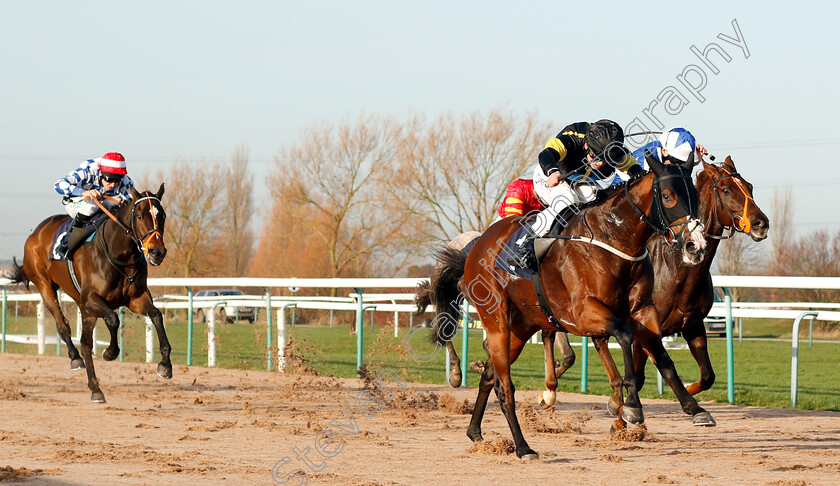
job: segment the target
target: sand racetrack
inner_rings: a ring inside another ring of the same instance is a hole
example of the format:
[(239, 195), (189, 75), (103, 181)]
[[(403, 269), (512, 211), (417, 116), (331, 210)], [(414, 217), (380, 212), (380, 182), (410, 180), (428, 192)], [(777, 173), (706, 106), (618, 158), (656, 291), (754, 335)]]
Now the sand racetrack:
[[(675, 402), (643, 399), (648, 436), (641, 441), (616, 441), (607, 434), (610, 424), (603, 397), (561, 393), (554, 415), (532, 409), (538, 392), (517, 392), (519, 417), (531, 446), (542, 455), (539, 462), (525, 463), (503, 450), (510, 433), (493, 395), (484, 424), (485, 443), (476, 449), (464, 434), (470, 417), (463, 412), (474, 402), (476, 390), (411, 384), (403, 389), (397, 381), (383, 381), (379, 390), (363, 391), (363, 381), (274, 373), (176, 366), (173, 380), (163, 380), (154, 373), (154, 365), (95, 361), (108, 404), (90, 403), (84, 372), (70, 371), (67, 357), (0, 356), (0, 482), (17, 479), (32, 484), (274, 484), (292, 484), (416, 485), (421, 484), (724, 484), (795, 485), (840, 483), (840, 413), (756, 408), (714, 403), (703, 404), (718, 420), (717, 428), (694, 428)], [(312, 469), (296, 458), (295, 447)], [(300, 467), (308, 476), (292, 473)]]

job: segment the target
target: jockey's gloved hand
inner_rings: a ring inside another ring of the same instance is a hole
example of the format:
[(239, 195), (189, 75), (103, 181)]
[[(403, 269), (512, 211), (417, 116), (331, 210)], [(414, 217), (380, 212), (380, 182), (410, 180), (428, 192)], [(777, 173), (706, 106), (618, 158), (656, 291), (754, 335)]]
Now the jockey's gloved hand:
[(633, 176), (645, 172), (641, 167), (639, 164), (635, 164), (630, 167), (629, 167), (627, 171), (628, 175)]

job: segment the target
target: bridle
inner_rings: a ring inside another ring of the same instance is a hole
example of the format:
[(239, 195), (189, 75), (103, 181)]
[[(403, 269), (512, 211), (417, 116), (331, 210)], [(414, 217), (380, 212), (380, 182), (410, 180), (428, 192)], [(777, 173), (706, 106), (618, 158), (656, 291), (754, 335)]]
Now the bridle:
[[(747, 233), (751, 230), (752, 224), (747, 214), (750, 201), (754, 201), (739, 179), (741, 175), (737, 172), (731, 172), (723, 175), (716, 179), (713, 185), (713, 189), (715, 197), (714, 211), (716, 220), (722, 225), (724, 231), (729, 230), (729, 234), (725, 236), (720, 236), (708, 234), (704, 235), (708, 238), (720, 240), (732, 238), (737, 230), (739, 232)], [(743, 211), (741, 215), (735, 215), (723, 202), (718, 185), (724, 178), (732, 177), (737, 186), (745, 197)], [(721, 223), (718, 213), (718, 205), (724, 208), (730, 218), (732, 225), (725, 225)]]
[[(649, 217), (631, 200), (629, 192), (629, 183), (625, 185), (625, 196), (630, 204), (644, 222), (651, 226), (657, 233), (666, 237), (666, 241), (674, 241), (678, 249), (683, 247), (685, 243), (683, 236), (683, 228), (693, 221), (697, 220), (697, 207), (689, 202), (688, 214), (677, 217), (668, 216), (669, 208), (665, 208), (661, 200), (661, 182), (673, 179), (682, 179), (689, 192), (694, 187), (690, 173), (684, 169), (680, 168), (680, 174), (671, 173), (660, 176), (655, 176), (652, 187), (652, 198)], [(674, 222), (685, 217), (689, 216), (688, 220), (681, 222)]]
[[(142, 263), (148, 253), (148, 245), (152, 238), (156, 235), (162, 239), (163, 235), (159, 228), (157, 215), (152, 202), (157, 201), (158, 205), (162, 207), (159, 197), (147, 194), (134, 201), (131, 210), (130, 227), (115, 216), (97, 199), (93, 199), (99, 208), (122, 229), (135, 246), (139, 252), (133, 260), (128, 262), (120, 260), (114, 257), (109, 250), (102, 231), (98, 231), (100, 243), (109, 262), (114, 266), (131, 282), (135, 279), (140, 270), (129, 276), (122, 268), (136, 267)], [(153, 222), (153, 228), (141, 237), (137, 237), (136, 216), (138, 205), (144, 201), (148, 201)], [(103, 197), (115, 202), (120, 200), (106, 196)]]

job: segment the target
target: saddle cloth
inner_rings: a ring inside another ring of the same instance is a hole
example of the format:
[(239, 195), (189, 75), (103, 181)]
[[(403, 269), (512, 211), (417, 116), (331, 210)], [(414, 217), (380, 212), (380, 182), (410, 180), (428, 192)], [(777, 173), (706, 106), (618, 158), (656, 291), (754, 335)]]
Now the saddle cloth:
[[(54, 236), (49, 259), (59, 261), (65, 261), (64, 255), (58, 253), (67, 247), (67, 241), (70, 231), (73, 218), (66, 221), (59, 227)], [(92, 240), (95, 235), (95, 231), (104, 220), (106, 216), (104, 213), (100, 212), (93, 216), (91, 220), (85, 226), (86, 229), (95, 230), (84, 242), (88, 242)]]

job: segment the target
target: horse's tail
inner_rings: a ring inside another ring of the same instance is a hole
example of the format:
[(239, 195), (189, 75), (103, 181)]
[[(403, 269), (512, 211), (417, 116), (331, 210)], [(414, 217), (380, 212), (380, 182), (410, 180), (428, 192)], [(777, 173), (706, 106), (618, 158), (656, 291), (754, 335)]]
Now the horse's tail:
[(29, 289), (30, 280), (26, 275), (21, 265), (18, 265), (14, 257), (13, 258), (13, 266), (11, 278), (10, 278), (13, 283), (22, 283)]
[(457, 330), (461, 312), (460, 308), (463, 296), (459, 290), (459, 283), (463, 276), (467, 257), (467, 252), (462, 249), (447, 247), (438, 252), (436, 265), (429, 282), (419, 285), (415, 299), (419, 311), (424, 311), (428, 305), (433, 304), (437, 314), (434, 320), (434, 332), (431, 338), (433, 342), (443, 345), (452, 339)]

